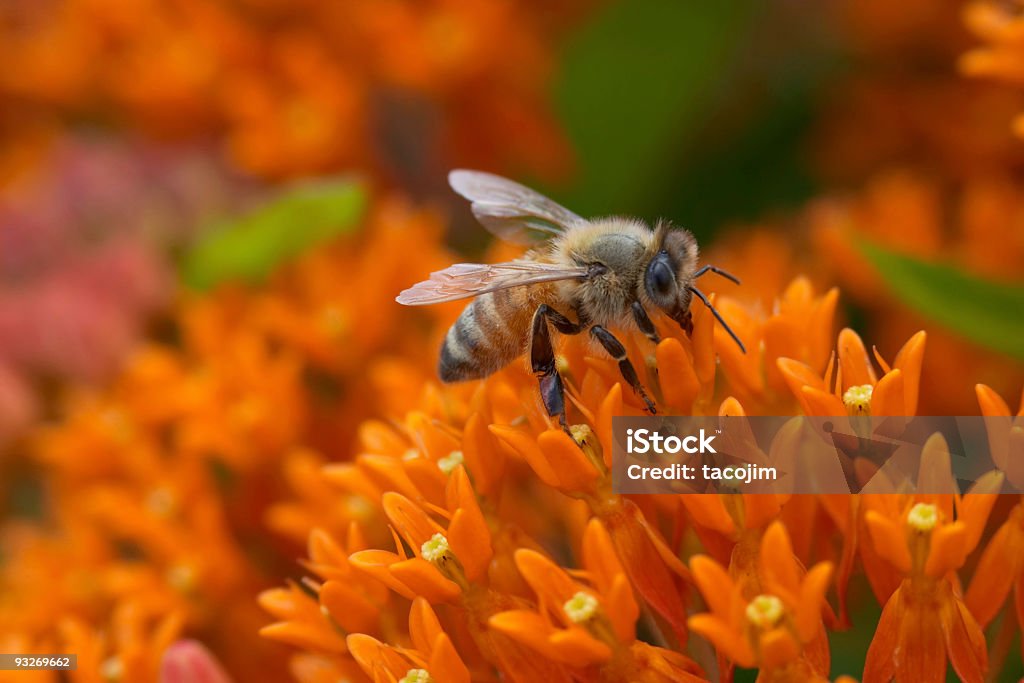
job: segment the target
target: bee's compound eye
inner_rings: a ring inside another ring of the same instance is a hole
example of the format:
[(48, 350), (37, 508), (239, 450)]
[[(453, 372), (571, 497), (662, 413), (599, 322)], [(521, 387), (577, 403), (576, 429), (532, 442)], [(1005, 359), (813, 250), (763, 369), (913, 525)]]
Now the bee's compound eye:
[(662, 259), (657, 257), (651, 264), (648, 269), (647, 280), (649, 291), (653, 294), (664, 297), (670, 295), (676, 282), (671, 267)]

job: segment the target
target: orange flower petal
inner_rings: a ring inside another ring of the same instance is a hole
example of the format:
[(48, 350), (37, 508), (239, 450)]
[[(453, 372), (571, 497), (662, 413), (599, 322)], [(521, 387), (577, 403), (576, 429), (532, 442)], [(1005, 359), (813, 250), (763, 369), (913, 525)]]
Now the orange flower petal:
[[(710, 387), (714, 384), (717, 361), (714, 345), (714, 332), (717, 322), (707, 307), (699, 306), (690, 309), (693, 316), (694, 329), (691, 339), (693, 355), (693, 366), (701, 386)], [(714, 303), (714, 295), (712, 295), (712, 303)]]
[(957, 674), (964, 683), (983, 683), (988, 666), (987, 647), (984, 635), (965, 605), (958, 599), (954, 598), (952, 604), (947, 605), (942, 611), (941, 617), (943, 634), (950, 661)]
[(832, 563), (824, 562), (814, 566), (805, 577), (799, 590), (799, 602), (795, 609), (795, 620), (797, 629), (803, 642), (810, 642), (821, 627), (821, 615), (833, 570)]
[(1019, 503), (1007, 521), (1001, 525), (987, 545), (978, 563), (965, 597), (965, 602), (981, 627), (986, 627), (994, 618), (1005, 602), (1015, 578), (1020, 572), (1021, 562), (1024, 557), (1024, 532), (1020, 525), (1021, 508)]
[(839, 366), (842, 373), (843, 383), (842, 392), (853, 386), (866, 385), (875, 385), (877, 381), (874, 369), (866, 349), (859, 335), (850, 328), (845, 328), (840, 332), (837, 343), (838, 347)]
[(797, 396), (805, 413), (809, 415), (820, 416), (842, 416), (846, 414), (846, 409), (841, 399), (834, 394), (805, 386)]
[(539, 552), (528, 549), (519, 549), (514, 554), (515, 562), (523, 577), (543, 603), (553, 607), (559, 617), (567, 626), (571, 623), (566, 615), (559, 608), (578, 591), (577, 585), (560, 566), (556, 564)]
[(728, 537), (732, 536), (737, 531), (733, 520), (717, 495), (695, 494), (682, 494), (679, 498), (694, 523), (702, 527), (715, 531)]
[(474, 474), (476, 486), (481, 493), (485, 495), (497, 489), (505, 470), (506, 456), (497, 446), (494, 435), (488, 430), (485, 420), (479, 413), (474, 413), (468, 418), (463, 432), (462, 449), (467, 467)]
[(417, 597), (410, 608), (409, 619), (409, 632), (414, 648), (421, 652), (429, 652), (436, 637), (444, 633), (436, 614), (428, 601), (421, 597)]
[(742, 633), (732, 631), (725, 621), (715, 616), (708, 614), (698, 614), (689, 618), (688, 625), (692, 631), (701, 635), (713, 644), (724, 657), (742, 667), (750, 668), (756, 665), (756, 660), (753, 652)]
[(606, 644), (596, 639), (579, 626), (557, 631), (548, 638), (550, 643), (557, 653), (557, 659), (575, 667), (583, 667), (603, 663), (611, 659), (611, 648)]
[(999, 394), (986, 385), (978, 383), (975, 387), (977, 398), (983, 415), (989, 417), (1011, 417), (1011, 411), (1009, 407)]
[(423, 597), (433, 604), (452, 601), (462, 595), (458, 585), (441, 575), (440, 571), (429, 562), (418, 557), (394, 563), (388, 568), (391, 575), (409, 589), (413, 595), (418, 595)]
[(590, 573), (596, 586), (603, 591), (608, 589), (617, 576), (624, 573), (623, 566), (616, 555), (611, 538), (606, 529), (599, 519), (591, 518), (584, 531), (582, 542), (582, 552), (583, 564)]
[(733, 397), (730, 396), (725, 399), (719, 408), (718, 413), (719, 417), (742, 417), (746, 415), (745, 411), (739, 401)]
[(497, 437), (525, 460), (545, 485), (557, 487), (561, 484), (558, 474), (551, 465), (533, 437), (515, 428), (499, 425), (490, 425), (489, 429)]
[(901, 652), (901, 641), (900, 637), (904, 612), (901, 590), (897, 589), (885, 604), (866, 656), (863, 683), (890, 683), (896, 672), (896, 663), (895, 653), (900, 652), (905, 658), (906, 654)]
[(689, 414), (700, 390), (700, 384), (693, 364), (693, 360), (680, 341), (675, 338), (669, 337), (662, 340), (656, 348), (656, 356), (659, 381), (666, 405), (680, 414)]
[(902, 529), (889, 518), (873, 510), (868, 510), (865, 515), (865, 520), (867, 524), (875, 550), (901, 572), (906, 573), (911, 570), (911, 558)]
[(615, 384), (609, 390), (606, 397), (602, 401), (598, 412), (597, 429), (598, 436), (602, 446), (602, 455), (605, 466), (609, 471), (612, 467), (614, 437), (613, 436), (613, 416), (623, 415), (622, 392), (621, 384)]
[(998, 499), (998, 493), (988, 493), (987, 491), (1000, 491), (1004, 477), (1002, 473), (996, 472), (989, 472), (979, 478), (967, 493), (958, 500), (957, 512), (958, 520), (964, 523), (968, 529), (965, 539), (966, 548), (965, 553), (970, 553), (978, 544), (992, 509)]
[(371, 637), (364, 634), (352, 634), (347, 637), (348, 650), (355, 660), (368, 676), (376, 680), (378, 672), (386, 672), (397, 679), (405, 675), (410, 667), (410, 662), (389, 647)]
[(421, 546), (437, 533), (445, 534), (445, 530), (430, 519), (420, 507), (401, 494), (389, 491), (382, 496), (381, 503), (386, 515), (396, 529), (417, 555), (419, 555)]
[(490, 531), (486, 521), (477, 503), (469, 480), (464, 468), (460, 467), (450, 476), (449, 491), (453, 491), (449, 505), (458, 501), (458, 507), (448, 526), (447, 536), (451, 550), (463, 566), (467, 577), (471, 581), (477, 581), (483, 578), (493, 554)]
[(712, 613), (717, 617), (728, 623), (738, 622), (740, 609), (738, 589), (724, 568), (707, 556), (697, 555), (691, 559), (690, 565), (694, 580)]
[(258, 631), (261, 636), (282, 642), (298, 648), (327, 653), (342, 654), (346, 651), (345, 640), (325, 623), (322, 626), (298, 622), (280, 622), (263, 627)]
[(656, 532), (648, 528), (639, 509), (629, 500), (621, 499), (616, 511), (602, 515), (602, 519), (616, 548), (616, 552), (635, 588), (647, 604), (671, 624), (680, 640), (686, 640), (686, 614), (679, 582), (669, 570), (685, 577), (688, 573), (685, 567), (664, 545), (655, 542)]
[(488, 620), (488, 626), (537, 651), (546, 657), (554, 659), (557, 653), (548, 638), (556, 631), (548, 621), (534, 611), (522, 609), (505, 611), (492, 615)]
[(410, 600), (416, 597), (415, 592), (393, 576), (389, 570), (392, 565), (405, 559), (396, 554), (381, 550), (364, 550), (352, 554), (349, 558), (351, 565), (358, 570), (381, 582), (393, 591)]
[(785, 500), (785, 496), (773, 494), (743, 494), (744, 526), (749, 529), (762, 528), (777, 517)]
[(925, 331), (919, 331), (909, 339), (897, 354), (893, 363), (893, 369), (898, 369), (903, 372), (905, 385), (904, 394), (904, 415), (910, 416), (916, 414), (919, 394), (920, 378), (923, 361), (923, 357), (927, 335)]
[(380, 616), (380, 609), (367, 599), (365, 591), (356, 583), (336, 580), (329, 580), (322, 585), (319, 594), (320, 605), (326, 608), (333, 620), (345, 631), (349, 633), (359, 632), (374, 633), (378, 627)]
[(822, 378), (805, 364), (799, 361), (783, 357), (775, 362), (794, 395), (798, 395), (801, 388), (807, 386), (823, 391), (828, 391)]
[(768, 671), (782, 667), (796, 660), (800, 655), (800, 646), (794, 639), (789, 631), (782, 627), (772, 629), (760, 636), (759, 641), (760, 648), (759, 657), (759, 665), (763, 670)]
[(632, 641), (635, 637), (635, 626), (640, 613), (639, 607), (634, 597), (632, 587), (624, 573), (617, 575), (604, 595), (604, 606), (619, 640), (627, 643)]
[(542, 432), (537, 439), (537, 443), (559, 480), (559, 488), (566, 492), (589, 491), (599, 474), (577, 443), (560, 428)]
[(906, 411), (905, 390), (905, 384), (903, 374), (900, 369), (893, 369), (881, 378), (872, 392), (870, 410), (872, 415), (885, 416), (898, 416), (911, 415), (914, 413)]
[(800, 589), (800, 570), (795, 559), (792, 546), (784, 525), (781, 521), (776, 521), (769, 526), (762, 538), (760, 548), (760, 564), (762, 577), (770, 591), (778, 587), (792, 595), (796, 595)]
[(470, 683), (471, 679), (470, 672), (455, 648), (449, 636), (445, 633), (440, 633), (435, 638), (430, 653), (428, 668), (432, 676), (440, 683)]

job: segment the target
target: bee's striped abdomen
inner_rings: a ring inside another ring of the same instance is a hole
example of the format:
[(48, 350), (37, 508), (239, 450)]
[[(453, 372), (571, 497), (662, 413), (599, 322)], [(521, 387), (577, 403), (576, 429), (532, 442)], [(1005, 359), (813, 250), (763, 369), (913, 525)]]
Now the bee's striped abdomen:
[(445, 383), (483, 378), (502, 368), (523, 352), (528, 341), (529, 321), (533, 312), (530, 308), (529, 297), (515, 296), (512, 292), (501, 290), (479, 296), (468, 305), (448, 332), (442, 346), (439, 367), (439, 376)]

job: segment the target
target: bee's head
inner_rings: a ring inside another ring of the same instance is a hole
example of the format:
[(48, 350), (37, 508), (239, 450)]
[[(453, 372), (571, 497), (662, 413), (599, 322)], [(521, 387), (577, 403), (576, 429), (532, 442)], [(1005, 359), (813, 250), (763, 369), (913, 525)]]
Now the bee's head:
[(644, 285), (645, 293), (652, 303), (661, 309), (670, 317), (682, 323), (688, 310), (692, 296), (690, 288), (697, 262), (698, 252), (697, 242), (690, 232), (682, 229), (674, 229), (667, 223), (660, 223), (657, 228), (654, 243), (657, 249), (648, 262), (644, 274)]
[(746, 352), (741, 340), (726, 322), (706, 296), (694, 284), (695, 279), (709, 270), (737, 284), (739, 280), (734, 276), (719, 268), (709, 265), (697, 270), (698, 249), (696, 240), (690, 232), (680, 229), (673, 229), (668, 223), (659, 223), (652, 244), (653, 253), (645, 268), (644, 277), (644, 292), (649, 300), (677, 323), (689, 334), (692, 330), (692, 321), (689, 310), (693, 296), (697, 296), (708, 308), (723, 328), (734, 340), (742, 352)]

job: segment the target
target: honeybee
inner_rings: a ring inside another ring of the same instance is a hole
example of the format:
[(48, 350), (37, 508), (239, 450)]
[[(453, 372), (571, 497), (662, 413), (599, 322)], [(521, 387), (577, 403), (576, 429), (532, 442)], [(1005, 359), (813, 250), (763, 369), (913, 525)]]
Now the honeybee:
[(482, 225), (501, 239), (534, 247), (518, 260), (494, 264), (457, 263), (402, 291), (396, 300), (403, 305), (424, 305), (474, 297), (448, 332), (440, 352), (439, 375), (444, 383), (484, 378), (528, 352), (531, 369), (538, 378), (542, 401), (549, 415), (566, 427), (564, 387), (557, 368), (551, 328), (563, 335), (575, 335), (586, 331), (618, 364), (621, 375), (653, 414), (657, 412), (623, 346), (608, 328), (637, 329), (657, 345), (660, 338), (647, 312), (649, 308), (659, 309), (690, 334), (693, 328), (690, 307), (693, 295), (706, 305), (744, 353), (743, 343), (694, 283), (697, 278), (711, 271), (739, 284), (739, 279), (711, 264), (698, 268), (698, 245), (692, 233), (661, 220), (652, 228), (639, 220), (622, 216), (587, 220), (546, 197), (518, 183), (493, 174), (469, 170), (453, 170), (448, 179), (453, 190), (470, 201), (473, 214)]

